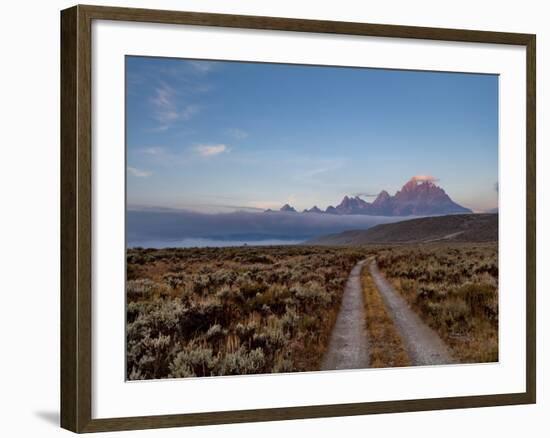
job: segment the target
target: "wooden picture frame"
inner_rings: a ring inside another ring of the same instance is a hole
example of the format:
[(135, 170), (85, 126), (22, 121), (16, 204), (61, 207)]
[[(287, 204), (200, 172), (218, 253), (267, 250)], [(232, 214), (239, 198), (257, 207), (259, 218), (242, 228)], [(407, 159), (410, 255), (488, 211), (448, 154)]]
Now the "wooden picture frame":
[[(536, 356), (535, 225), (536, 217), (535, 193), (536, 82), (535, 75), (536, 35), (527, 34), (311, 20), (283, 18), (88, 6), (76, 6), (61, 12), (61, 427), (76, 432), (90, 432), (297, 419), (477, 407), (536, 403)], [(521, 393), (341, 404), (168, 415), (92, 419), (92, 273), (91, 269), (92, 225), (92, 158), (91, 154), (92, 108), (91, 75), (92, 68), (91, 27), (93, 20), (107, 20), (302, 32), (497, 44), (525, 46), (526, 50), (526, 104), (527, 198), (526, 331), (526, 391)]]

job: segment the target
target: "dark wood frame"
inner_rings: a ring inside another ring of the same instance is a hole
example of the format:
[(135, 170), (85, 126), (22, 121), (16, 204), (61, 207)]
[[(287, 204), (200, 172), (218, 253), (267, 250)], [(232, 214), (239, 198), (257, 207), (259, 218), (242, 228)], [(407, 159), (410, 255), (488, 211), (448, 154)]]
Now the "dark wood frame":
[[(61, 12), (61, 426), (75, 432), (88, 432), (279, 420), (386, 413), (536, 403), (536, 293), (535, 286), (536, 263), (535, 144), (536, 78), (535, 74), (536, 36), (531, 34), (510, 33), (310, 20), (283, 18), (88, 6), (79, 5)], [(527, 181), (527, 250), (526, 392), (505, 394), (375, 402), (265, 409), (119, 418), (92, 419), (92, 380), (91, 231), (91, 26), (92, 20), (113, 20), (307, 32), (518, 45), (526, 47), (527, 59), (526, 115)]]

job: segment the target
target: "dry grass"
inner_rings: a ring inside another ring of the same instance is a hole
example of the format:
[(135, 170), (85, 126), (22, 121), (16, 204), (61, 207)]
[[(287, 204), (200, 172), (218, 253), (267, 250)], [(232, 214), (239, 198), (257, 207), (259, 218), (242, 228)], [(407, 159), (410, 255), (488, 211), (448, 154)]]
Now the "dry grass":
[(410, 366), (411, 362), (403, 344), (403, 342), (388, 312), (381, 296), (373, 281), (368, 269), (365, 267), (362, 271), (361, 277), (365, 303), (365, 308), (370, 351), (370, 367), (377, 368)]
[(386, 276), (421, 318), (434, 329), (451, 348), (453, 356), (464, 363), (498, 362), (498, 244), (433, 244), (431, 245), (406, 245), (379, 250), (376, 258), (380, 267)]
[(295, 247), (256, 247), (146, 250), (130, 248), (127, 252), (127, 377), (133, 379), (286, 372), (318, 370), (336, 317), (349, 271), (362, 255), (357, 249)]
[[(358, 260), (374, 256), (383, 272), (425, 322), (435, 329), (461, 362), (488, 362), (498, 360), (498, 269), (496, 244), (440, 244), (351, 247), (308, 247), (302, 246), (177, 249), (131, 249), (127, 251), (127, 376), (130, 380), (155, 378), (308, 371), (318, 370), (337, 314), (349, 272)], [(367, 325), (371, 339), (373, 368), (409, 365), (397, 332), (369, 275), (362, 274), (367, 306)]]

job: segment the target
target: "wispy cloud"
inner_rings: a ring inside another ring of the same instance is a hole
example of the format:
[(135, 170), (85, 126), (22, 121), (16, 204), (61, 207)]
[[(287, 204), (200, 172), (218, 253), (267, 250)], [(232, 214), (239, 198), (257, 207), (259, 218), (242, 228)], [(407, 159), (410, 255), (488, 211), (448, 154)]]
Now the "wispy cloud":
[(135, 147), (132, 152), (129, 159), (131, 161), (135, 160), (139, 163), (146, 163), (148, 167), (152, 166), (154, 167), (158, 165), (164, 166), (179, 163), (182, 159), (184, 155), (183, 150), (178, 153), (165, 146), (143, 146), (141, 147)]
[(210, 61), (196, 60), (194, 61), (188, 61), (187, 63), (192, 66), (195, 71), (199, 73), (208, 73), (216, 69), (217, 69), (220, 64), (221, 63), (214, 61)]
[(353, 193), (352, 196), (369, 198), (373, 198), (378, 196), (379, 195), (367, 192), (356, 192), (358, 193)]
[(277, 210), (285, 204), (285, 202), (277, 201), (259, 201), (251, 203), (252, 207), (253, 208), (257, 210), (266, 210), (268, 209)]
[(250, 135), (246, 131), (238, 128), (231, 128), (227, 130), (228, 135), (238, 140), (241, 140), (246, 138)]
[[(139, 162), (144, 162), (150, 165), (155, 165), (165, 167), (188, 165), (201, 159), (209, 158), (228, 153), (232, 150), (227, 144), (205, 143), (192, 145), (184, 145), (180, 147), (171, 148), (162, 146), (149, 146), (137, 148), (135, 150), (136, 155), (132, 156)], [(137, 168), (128, 169), (134, 176), (146, 176), (136, 174)]]
[(301, 175), (306, 178), (312, 178), (330, 171), (336, 169), (336, 167), (330, 168), (332, 167), (319, 167), (321, 168), (317, 168), (306, 170), (302, 172), (301, 171)]
[(140, 152), (144, 153), (144, 154), (156, 156), (163, 155), (165, 152), (165, 148), (164, 148), (160, 146), (153, 146), (149, 147), (145, 147), (140, 150)]
[(202, 144), (204, 145), (199, 145), (195, 147), (196, 152), (203, 157), (209, 157), (218, 155), (224, 153), (229, 152), (228, 146), (224, 144), (216, 144), (212, 145)]
[(322, 184), (328, 184), (333, 185), (335, 181), (331, 178), (337, 170), (339, 172), (347, 165), (347, 159), (340, 158), (328, 159), (319, 159), (321, 160), (306, 156), (295, 156), (290, 164), (294, 166), (296, 170), (293, 178), (302, 183), (313, 184), (317, 185)]
[(199, 108), (196, 104), (183, 103), (178, 100), (178, 95), (175, 89), (165, 83), (161, 83), (161, 85), (155, 88), (154, 94), (151, 100), (153, 106), (155, 119), (160, 123), (159, 130), (167, 130), (171, 125), (177, 121), (186, 121), (199, 112)]
[(152, 174), (152, 172), (151, 171), (139, 169), (134, 167), (128, 166), (127, 169), (129, 173), (133, 176), (142, 178), (151, 176)]

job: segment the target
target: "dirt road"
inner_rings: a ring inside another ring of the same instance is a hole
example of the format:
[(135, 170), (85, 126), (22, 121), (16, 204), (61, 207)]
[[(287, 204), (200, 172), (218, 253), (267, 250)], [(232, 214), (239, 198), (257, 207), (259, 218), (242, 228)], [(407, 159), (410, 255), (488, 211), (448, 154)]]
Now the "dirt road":
[(380, 272), (375, 261), (369, 263), (370, 273), (399, 332), (413, 365), (426, 365), (449, 364), (454, 362), (445, 344), (434, 330), (433, 330), (424, 323)]
[(361, 271), (366, 261), (364, 260), (357, 263), (351, 271), (346, 284), (340, 310), (330, 339), (328, 348), (322, 363), (321, 370), (356, 369), (367, 368), (369, 364), (368, 344), (366, 330), (363, 293), (361, 283)]

